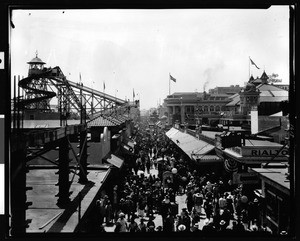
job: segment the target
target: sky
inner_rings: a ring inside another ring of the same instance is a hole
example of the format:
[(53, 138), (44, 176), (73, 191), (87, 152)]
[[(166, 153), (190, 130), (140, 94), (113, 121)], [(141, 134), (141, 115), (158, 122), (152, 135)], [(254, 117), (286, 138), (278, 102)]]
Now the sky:
[[(289, 11), (288, 6), (273, 6), (268, 9), (257, 10), (251, 9), (238, 10), (230, 9), (184, 9), (132, 10), (128, 9), (80, 10), (14, 10), (11, 19), (15, 27), (11, 29), (11, 71), (12, 75), (28, 76), (28, 61), (35, 57), (35, 52), (46, 63), (46, 67), (52, 67), (59, 66), (68, 79), (77, 83), (81, 74), (83, 84), (103, 92), (103, 83), (105, 82), (105, 93), (124, 99), (133, 99), (133, 89), (135, 94), (135, 98), (140, 100), (141, 109), (148, 109), (162, 103), (169, 93), (169, 82), (171, 94), (175, 92), (202, 92), (218, 86), (243, 85), (249, 80), (249, 71), (254, 77), (261, 76), (264, 69), (268, 75), (276, 73), (283, 84), (289, 84)], [(249, 63), (249, 56), (260, 69)], [(169, 73), (176, 79), (176, 83), (169, 80)]]

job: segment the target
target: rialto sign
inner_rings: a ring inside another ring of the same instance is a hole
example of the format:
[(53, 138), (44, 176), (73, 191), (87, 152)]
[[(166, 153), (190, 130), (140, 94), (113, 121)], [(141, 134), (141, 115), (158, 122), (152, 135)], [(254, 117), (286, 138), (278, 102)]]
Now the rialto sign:
[(289, 153), (288, 149), (286, 148), (282, 149), (281, 150), (282, 146), (250, 146), (243, 146), (241, 149), (241, 153), (243, 157), (250, 157), (248, 156), (255, 157), (275, 157), (273, 156), (282, 157), (286, 157)]

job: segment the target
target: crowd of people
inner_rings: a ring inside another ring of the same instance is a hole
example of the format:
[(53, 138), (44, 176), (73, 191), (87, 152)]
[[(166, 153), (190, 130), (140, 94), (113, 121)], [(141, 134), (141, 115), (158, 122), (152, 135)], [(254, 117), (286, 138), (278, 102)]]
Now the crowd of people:
[[(197, 169), (191, 168), (181, 155), (174, 144), (162, 133), (150, 133), (140, 130), (135, 137), (135, 152), (137, 156), (134, 165), (127, 168), (125, 177), (114, 189), (112, 197), (106, 196), (97, 202), (101, 215), (101, 226), (105, 221), (107, 225), (114, 224), (114, 232), (200, 232), (208, 234), (237, 233), (257, 233), (270, 234), (271, 230), (261, 224), (260, 219), (261, 201), (246, 193), (242, 185), (233, 185), (231, 181), (217, 175), (213, 172), (201, 174)], [(179, 210), (175, 197), (185, 195), (186, 208)], [(160, 214), (162, 218), (162, 225), (156, 226), (154, 221)], [(157, 169), (157, 176), (151, 174), (151, 169)]]

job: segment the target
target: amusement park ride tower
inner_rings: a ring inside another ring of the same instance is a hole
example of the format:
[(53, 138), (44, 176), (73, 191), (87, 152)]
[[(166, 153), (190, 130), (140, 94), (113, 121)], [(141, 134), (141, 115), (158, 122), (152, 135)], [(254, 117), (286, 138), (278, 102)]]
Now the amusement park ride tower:
[[(47, 79), (44, 77), (39, 77), (41, 78), (33, 79), (32, 81), (28, 86), (30, 89), (26, 93), (26, 99), (34, 99), (40, 97), (42, 92), (38, 93), (33, 91), (33, 89), (38, 89), (42, 91), (47, 91), (47, 87), (48, 83)], [(28, 77), (33, 77), (42, 74), (47, 69), (43, 67), (45, 63), (39, 57), (38, 59), (38, 54), (36, 51), (36, 57), (31, 60), (31, 61), (27, 62), (29, 65)], [(45, 99), (38, 102), (34, 102), (26, 107), (29, 109), (35, 109), (43, 112), (47, 112), (51, 111), (50, 104), (50, 99)]]

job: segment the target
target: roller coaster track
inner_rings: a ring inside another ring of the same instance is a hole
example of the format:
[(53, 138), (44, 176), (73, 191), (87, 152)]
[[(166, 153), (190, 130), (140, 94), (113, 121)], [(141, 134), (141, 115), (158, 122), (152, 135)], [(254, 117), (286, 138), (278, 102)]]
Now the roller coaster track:
[(50, 99), (56, 96), (56, 94), (55, 92), (42, 90), (35, 88), (31, 87), (30, 85), (32, 81), (32, 80), (41, 78), (46, 77), (51, 73), (51, 70), (47, 70), (46, 72), (39, 74), (29, 76), (19, 81), (19, 86), (31, 92), (42, 96), (31, 99), (26, 99), (19, 102), (18, 105), (19, 108), (24, 108), (24, 107), (33, 103), (39, 102), (46, 99)]
[[(38, 73), (31, 75), (19, 81), (19, 86), (35, 97), (19, 100), (18, 107), (20, 108), (24, 108), (29, 105), (35, 103), (55, 97), (57, 95), (50, 86), (51, 85), (56, 87), (59, 95), (63, 96), (74, 109), (79, 112), (82, 110), (85, 110), (85, 115), (87, 119), (92, 119), (96, 116), (103, 114), (107, 114), (109, 108), (118, 106), (124, 108), (126, 101), (112, 96), (108, 94), (104, 93), (71, 81), (66, 79), (61, 70), (58, 66), (53, 68), (46, 68)], [(36, 86), (34, 82), (41, 79), (45, 79), (48, 80), (44, 83), (50, 87), (51, 91), (39, 88), (38, 83)], [(92, 103), (88, 103), (91, 107), (92, 113), (88, 113), (86, 109), (83, 107), (81, 98), (84, 98), (85, 103), (92, 101)], [(97, 103), (99, 111), (93, 111), (93, 100), (99, 101)], [(105, 107), (105, 103), (107, 103), (106, 110)], [(89, 98), (85, 97), (89, 95)]]

